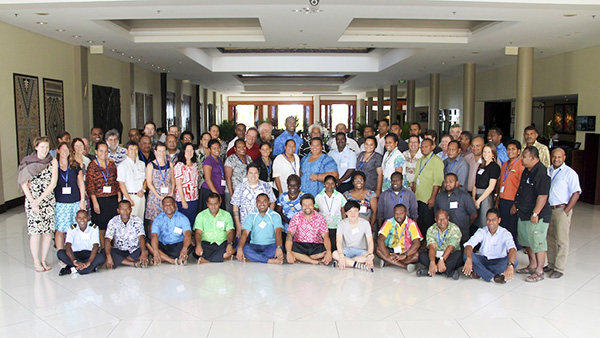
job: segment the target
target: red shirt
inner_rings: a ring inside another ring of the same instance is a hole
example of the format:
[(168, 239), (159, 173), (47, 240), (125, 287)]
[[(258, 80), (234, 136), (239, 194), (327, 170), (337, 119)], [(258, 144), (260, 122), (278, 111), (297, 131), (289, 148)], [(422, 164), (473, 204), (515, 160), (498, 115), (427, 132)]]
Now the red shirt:
[[(108, 176), (107, 174), (107, 170), (99, 167), (96, 160), (90, 162), (86, 172), (86, 189), (89, 195), (95, 195), (98, 197), (107, 197), (117, 195), (119, 191), (119, 184), (117, 181), (117, 168), (114, 161), (110, 159), (107, 159)], [(105, 193), (104, 191), (104, 186), (111, 186), (111, 193)], [(106, 176), (107, 180), (104, 180)]]
[[(499, 197), (502, 199), (514, 201), (521, 179), (524, 167), (520, 158), (507, 161), (502, 165), (499, 183), (500, 189)], [(509, 161), (510, 163), (510, 170), (509, 167)]]
[[(256, 143), (255, 142), (251, 148), (246, 148), (246, 155), (250, 156), (252, 160), (253, 161), (260, 157), (261, 156), (260, 152), (260, 148), (258, 144)], [(229, 150), (226, 155), (228, 157), (233, 154), (235, 153), (235, 146), (230, 149)]]

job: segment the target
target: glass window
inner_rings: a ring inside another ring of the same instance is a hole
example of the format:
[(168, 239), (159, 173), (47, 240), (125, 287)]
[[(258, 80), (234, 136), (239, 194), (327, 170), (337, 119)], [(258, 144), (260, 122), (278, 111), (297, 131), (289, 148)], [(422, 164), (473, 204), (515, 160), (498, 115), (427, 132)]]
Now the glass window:
[(278, 105), (278, 123), (277, 128), (280, 129), (285, 130), (285, 120), (290, 116), (294, 116), (298, 122), (297, 125), (296, 130), (301, 130), (303, 127), (304, 105), (300, 104), (290, 104), (286, 105)]
[(255, 106), (253, 105), (237, 105), (236, 108), (236, 123), (243, 123), (248, 128), (253, 127), (255, 124)]
[(334, 131), (336, 126), (341, 123), (348, 127), (348, 121), (350, 114), (349, 104), (331, 104), (331, 127)]

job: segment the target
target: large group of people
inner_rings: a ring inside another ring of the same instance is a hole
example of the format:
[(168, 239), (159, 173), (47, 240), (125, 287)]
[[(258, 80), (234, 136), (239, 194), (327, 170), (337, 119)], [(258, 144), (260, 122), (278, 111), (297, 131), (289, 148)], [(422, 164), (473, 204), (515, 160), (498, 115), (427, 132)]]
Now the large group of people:
[[(299, 262), (373, 271), (375, 255), (382, 266), (396, 266), (420, 276), (444, 275), (458, 280), (461, 270), (466, 276), (502, 283), (512, 280), (514, 273), (526, 274), (528, 283), (561, 276), (565, 273), (572, 213), (581, 191), (577, 173), (565, 164), (566, 152), (560, 148), (549, 149), (540, 142), (534, 126), (525, 128), (523, 145), (517, 140), (505, 140), (501, 129), (490, 128), (486, 139), (454, 125), (440, 139), (434, 129), (423, 132), (419, 123), (410, 123), (409, 136), (403, 140), (401, 125), (383, 120), (365, 127), (362, 140), (353, 140), (341, 123), (327, 142), (321, 124), (310, 125), (306, 139), (296, 132), (297, 120), (290, 116), (285, 123), (286, 128), (276, 139), (272, 135), (273, 126), (267, 121), (256, 128), (237, 123), (234, 140), (221, 141), (219, 126), (211, 125), (194, 146), (194, 134), (172, 126), (159, 139), (153, 122), (128, 132), (129, 140), (120, 145), (120, 132), (93, 127), (90, 142), (84, 138), (70, 139), (70, 133), (59, 133), (56, 149), (50, 149), (50, 139), (41, 136), (35, 140), (35, 153), (24, 158), (19, 167), (18, 182), (24, 193), (30, 246), (36, 272), (48, 271), (47, 256), (54, 236), (62, 275), (91, 273), (103, 265), (110, 269), (121, 265), (143, 267), (165, 263), (184, 265), (192, 258), (199, 264), (233, 259), (274, 264)], [(517, 250), (525, 251), (529, 264), (517, 270)]]

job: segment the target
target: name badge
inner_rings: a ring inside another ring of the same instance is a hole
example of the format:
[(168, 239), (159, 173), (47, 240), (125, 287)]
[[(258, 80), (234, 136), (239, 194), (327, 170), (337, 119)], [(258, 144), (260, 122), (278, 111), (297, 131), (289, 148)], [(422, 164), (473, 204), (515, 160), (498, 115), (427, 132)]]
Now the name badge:
[(169, 192), (169, 188), (167, 187), (161, 187), (160, 189), (160, 193), (163, 194), (168, 194)]
[(84, 240), (90, 240), (90, 236), (91, 237), (89, 233), (85, 233), (81, 234), (81, 239)]
[(484, 169), (479, 169), (477, 173), (478, 175), (482, 175), (484, 173)]
[(223, 229), (224, 229), (225, 223), (222, 221), (217, 221), (216, 225), (217, 225), (218, 228)]
[(359, 229), (357, 228), (352, 228), (351, 233), (353, 234), (357, 234), (359, 233)]
[(71, 193), (71, 187), (63, 187), (62, 190), (62, 194), (65, 195), (70, 195)]
[(450, 205), (450, 209), (457, 209), (458, 207), (458, 203), (457, 201), (453, 201), (453, 203), (451, 200)]
[(225, 187), (226, 185), (226, 181), (225, 180), (221, 180), (221, 186)]
[(176, 227), (175, 227), (173, 231), (175, 234), (182, 234), (183, 230), (182, 232), (182, 228)]
[(444, 251), (436, 251), (436, 258), (439, 258), (443, 256)]
[(104, 186), (103, 189), (103, 193), (111, 193), (112, 191), (112, 187), (110, 186)]
[(258, 226), (262, 229), (264, 229), (267, 224), (263, 221), (261, 221)]
[(503, 193), (504, 192), (504, 188), (506, 187), (502, 186), (501, 185), (500, 192), (501, 193)]
[(416, 183), (416, 185), (419, 185), (420, 184), (420, 180), (421, 179), (417, 178)]
[(341, 162), (340, 166), (343, 168), (346, 168), (348, 166), (347, 162)]
[(364, 206), (360, 206), (359, 213), (367, 213), (367, 207), (363, 205)]
[(402, 253), (402, 249), (399, 245), (398, 247), (394, 247), (393, 249), (394, 253), (398, 253), (396, 254)]

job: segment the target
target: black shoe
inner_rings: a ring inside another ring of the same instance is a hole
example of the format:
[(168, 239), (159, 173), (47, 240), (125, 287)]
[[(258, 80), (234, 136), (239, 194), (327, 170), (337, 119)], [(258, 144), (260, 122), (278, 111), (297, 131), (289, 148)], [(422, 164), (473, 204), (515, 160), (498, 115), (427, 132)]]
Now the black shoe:
[(447, 275), (448, 278), (453, 278), (454, 280), (458, 280), (459, 278), (459, 273), (458, 269), (455, 269), (452, 274)]
[(67, 266), (67, 267), (62, 268), (59, 272), (59, 276), (70, 275), (71, 273), (71, 268)]
[(547, 265), (547, 267), (546, 265), (543, 269), (544, 272), (548, 273), (552, 273), (554, 270), (554, 269)]
[(428, 271), (426, 268), (422, 268), (417, 270), (416, 275), (419, 277), (427, 277), (429, 276)]
[(505, 284), (506, 282), (505, 276), (503, 275), (497, 275), (493, 277), (494, 282), (501, 284)]
[(558, 271), (554, 271), (550, 274), (549, 278), (553, 279), (557, 279), (562, 277), (563, 275), (564, 274)]

